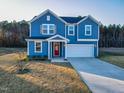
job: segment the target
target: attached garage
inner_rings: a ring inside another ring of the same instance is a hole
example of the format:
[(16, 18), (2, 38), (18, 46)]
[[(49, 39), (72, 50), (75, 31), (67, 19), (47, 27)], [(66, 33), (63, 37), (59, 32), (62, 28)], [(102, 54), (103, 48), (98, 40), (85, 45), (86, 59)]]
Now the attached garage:
[(67, 44), (67, 57), (94, 57), (94, 45), (92, 44)]

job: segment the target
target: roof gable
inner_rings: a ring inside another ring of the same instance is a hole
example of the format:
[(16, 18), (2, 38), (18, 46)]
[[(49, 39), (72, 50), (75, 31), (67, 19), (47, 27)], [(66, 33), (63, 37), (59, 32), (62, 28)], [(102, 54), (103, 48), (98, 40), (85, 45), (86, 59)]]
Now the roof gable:
[(59, 37), (56, 37), (52, 38), (52, 40), (62, 40), (64, 39)]
[(54, 36), (53, 36), (47, 39), (48, 40), (64, 40), (68, 41), (70, 40), (60, 35), (56, 35)]
[(85, 18), (86, 16), (82, 17), (59, 17), (61, 18), (67, 22), (68, 23), (76, 23)]
[(68, 23), (66, 21), (61, 18), (51, 11), (51, 10), (48, 9), (46, 10), (37, 16), (33, 17), (33, 19), (29, 22), (32, 22), (38, 19), (42, 16), (49, 12), (50, 13), (54, 16), (61, 21), (65, 23)]
[(74, 23), (78, 24), (84, 21), (89, 18), (95, 22), (96, 23), (100, 25), (100, 22), (99, 22), (94, 18), (90, 15), (82, 17), (64, 17), (60, 16), (60, 17), (55, 14), (55, 13), (48, 9), (46, 10), (37, 16), (33, 17), (33, 19), (29, 22), (32, 22), (38, 19), (45, 14), (49, 12), (50, 13), (58, 19), (66, 24), (71, 23), (69, 24), (74, 24)]
[(87, 16), (83, 19), (78, 22), (77, 24), (79, 24), (89, 18), (93, 21), (99, 25), (100, 25), (100, 22), (99, 22), (94, 18), (90, 15)]

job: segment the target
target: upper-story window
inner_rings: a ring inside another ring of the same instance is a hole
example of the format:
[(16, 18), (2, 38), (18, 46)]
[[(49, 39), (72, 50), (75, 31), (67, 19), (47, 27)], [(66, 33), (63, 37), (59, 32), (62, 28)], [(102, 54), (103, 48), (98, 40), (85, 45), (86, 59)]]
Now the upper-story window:
[(74, 25), (69, 25), (68, 28), (68, 35), (74, 35)]
[(50, 16), (48, 15), (47, 17), (47, 21), (50, 21)]
[(48, 25), (43, 24), (41, 30), (42, 30), (42, 34), (48, 34)]
[(53, 24), (42, 24), (42, 29), (41, 27), (42, 33), (42, 34), (47, 35), (51, 35), (55, 34), (55, 25)]
[(85, 25), (85, 35), (87, 36), (91, 36), (92, 34), (92, 25)]

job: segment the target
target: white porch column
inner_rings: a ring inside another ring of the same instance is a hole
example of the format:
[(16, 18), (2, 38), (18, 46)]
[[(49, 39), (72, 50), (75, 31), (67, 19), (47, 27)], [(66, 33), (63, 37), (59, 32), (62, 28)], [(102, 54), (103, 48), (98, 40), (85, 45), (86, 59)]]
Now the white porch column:
[(29, 41), (27, 41), (27, 54), (29, 57)]
[(98, 40), (97, 43), (97, 58), (99, 55), (99, 51)]
[(65, 41), (65, 59), (67, 59), (67, 41)]
[(48, 59), (50, 59), (50, 42), (48, 40)]

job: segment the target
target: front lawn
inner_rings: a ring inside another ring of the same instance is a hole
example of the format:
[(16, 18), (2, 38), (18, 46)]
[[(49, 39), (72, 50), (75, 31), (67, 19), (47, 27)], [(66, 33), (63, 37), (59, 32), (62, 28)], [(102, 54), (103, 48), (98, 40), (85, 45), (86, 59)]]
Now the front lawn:
[[(16, 74), (17, 68), (17, 64), (18, 56), (16, 52), (14, 52), (15, 50), (19, 51), (20, 49), (11, 49), (11, 51), (5, 51), (9, 49), (4, 48), (0, 48), (0, 93), (91, 93), (86, 85), (81, 81), (79, 76), (78, 75), (69, 63), (53, 63), (38, 61), (39, 62), (33, 61), (27, 62), (26, 68), (30, 69), (30, 72), (29, 72), (25, 74)], [(21, 49), (22, 52), (24, 50), (22, 49)]]
[(100, 59), (110, 63), (118, 66), (122, 68), (124, 68), (124, 54), (122, 53), (118, 53), (105, 51), (100, 51), (100, 58), (99, 56)]

